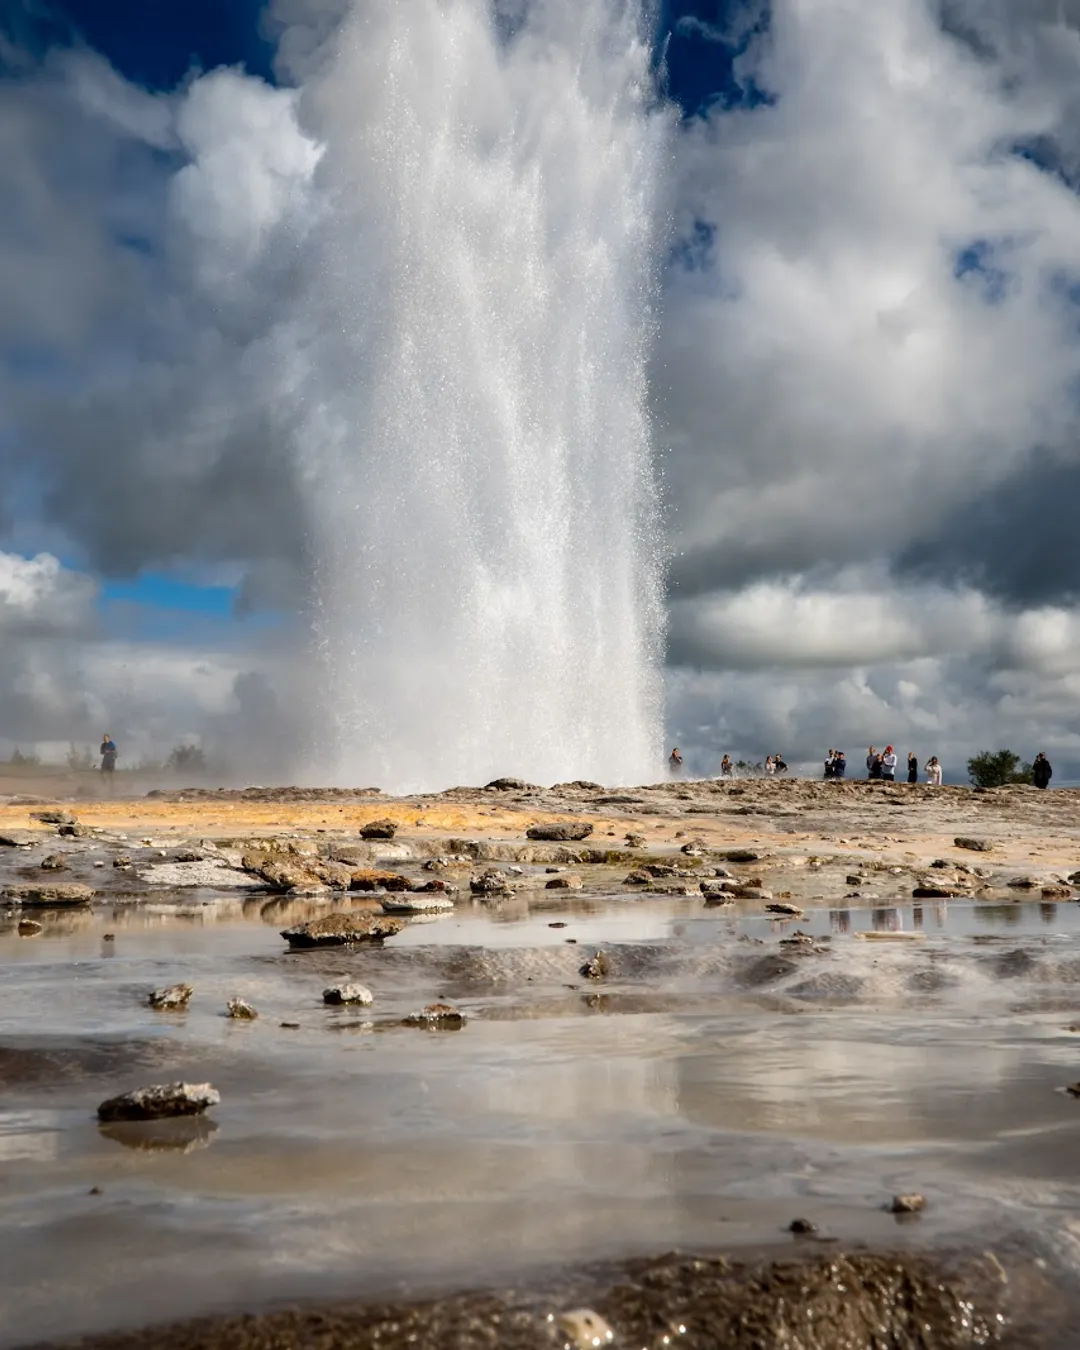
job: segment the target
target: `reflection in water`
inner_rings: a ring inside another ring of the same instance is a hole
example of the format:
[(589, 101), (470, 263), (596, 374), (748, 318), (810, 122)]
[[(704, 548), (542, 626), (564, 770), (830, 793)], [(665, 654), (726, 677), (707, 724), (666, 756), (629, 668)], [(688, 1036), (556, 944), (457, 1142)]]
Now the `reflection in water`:
[(872, 926), (874, 932), (901, 932), (903, 927), (900, 911), (895, 908), (882, 908), (872, 910)]
[(1053, 902), (1041, 902), (1039, 906), (1040, 915), (1044, 923), (1053, 924), (1056, 920), (1058, 905)]
[(1024, 918), (1024, 906), (1018, 903), (1006, 902), (980, 905), (979, 914), (989, 924), (999, 926), (1019, 926)]
[(833, 933), (848, 933), (851, 929), (851, 914), (849, 909), (842, 909), (840, 910), (832, 910), (829, 914), (830, 928)]
[(187, 1153), (208, 1147), (219, 1128), (215, 1121), (203, 1117), (186, 1117), (156, 1121), (108, 1123), (99, 1126), (99, 1134), (104, 1138), (130, 1149), (142, 1151)]
[(924, 924), (923, 906), (919, 905), (914, 905), (912, 912), (912, 922), (914, 930), (919, 931), (923, 930)]

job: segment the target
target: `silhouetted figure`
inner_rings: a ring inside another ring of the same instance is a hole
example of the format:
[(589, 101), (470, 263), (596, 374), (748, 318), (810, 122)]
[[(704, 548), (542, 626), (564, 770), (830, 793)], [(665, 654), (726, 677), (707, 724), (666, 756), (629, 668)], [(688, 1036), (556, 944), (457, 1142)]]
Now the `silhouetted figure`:
[(1053, 772), (1052, 767), (1043, 752), (1038, 752), (1032, 767), (1032, 781), (1037, 788), (1044, 789), (1048, 788)]
[(909, 784), (916, 784), (918, 781), (919, 771), (918, 760), (914, 752), (909, 752), (907, 759), (907, 765), (908, 773), (907, 780)]
[(882, 755), (875, 748), (870, 746), (866, 761), (868, 779), (873, 780), (880, 781), (882, 777)]
[(676, 776), (681, 774), (684, 761), (678, 747), (674, 747), (669, 758), (669, 769), (671, 774)]
[(727, 753), (723, 757), (720, 768), (720, 776), (723, 778), (729, 778), (733, 777), (734, 771), (734, 767)]
[(842, 750), (835, 750), (833, 760), (833, 768), (832, 777), (837, 780), (846, 778), (846, 756)]
[(781, 754), (777, 753), (774, 757), (774, 770), (776, 774), (781, 774), (787, 772), (788, 766)]
[(101, 764), (101, 771), (110, 781), (115, 771), (117, 757), (118, 753), (116, 745), (109, 733), (105, 733), (100, 746)]

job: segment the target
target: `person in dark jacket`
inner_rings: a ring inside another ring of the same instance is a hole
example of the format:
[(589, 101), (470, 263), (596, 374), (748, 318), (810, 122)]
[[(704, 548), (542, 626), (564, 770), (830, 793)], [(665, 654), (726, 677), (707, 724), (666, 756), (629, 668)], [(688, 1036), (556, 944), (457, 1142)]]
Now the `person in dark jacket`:
[(843, 750), (837, 750), (834, 752), (832, 777), (835, 779), (843, 779), (846, 775), (846, 758)]
[(1032, 766), (1032, 781), (1037, 788), (1044, 789), (1048, 788), (1053, 773), (1052, 766), (1043, 752), (1038, 752)]
[(907, 780), (909, 784), (914, 784), (918, 783), (919, 771), (918, 757), (913, 752), (909, 752), (907, 759)]
[(101, 761), (101, 771), (104, 775), (111, 776), (115, 771), (118, 752), (117, 747), (109, 733), (104, 733), (100, 749)]

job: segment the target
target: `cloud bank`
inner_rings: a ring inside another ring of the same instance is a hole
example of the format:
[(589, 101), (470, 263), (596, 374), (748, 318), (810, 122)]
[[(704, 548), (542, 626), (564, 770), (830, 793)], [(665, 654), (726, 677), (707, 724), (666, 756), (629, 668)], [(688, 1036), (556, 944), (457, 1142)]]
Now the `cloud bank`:
[[(842, 0), (780, 0), (682, 24), (678, 38), (710, 51), (738, 39), (733, 81), (747, 96), (721, 99), (683, 122), (667, 172), (675, 233), (663, 285), (652, 371), (653, 406), (671, 549), (668, 733), (705, 772), (724, 750), (758, 759), (772, 749), (809, 764), (838, 741), (852, 754), (872, 739), (939, 755), (954, 777), (968, 753), (991, 744), (1049, 751), (1064, 774), (1080, 775), (1074, 670), (1080, 670), (1080, 545), (1070, 523), (1080, 478), (1075, 428), (1080, 371), (1080, 9), (1076, 0), (908, 0), (857, 8)], [(171, 740), (236, 711), (236, 681), (257, 681), (245, 740), (278, 742), (282, 718), (304, 734), (294, 697), (310, 582), (310, 525), (296, 440), (303, 409), (305, 337), (293, 320), (309, 233), (328, 204), (311, 191), (329, 127), (307, 104), (349, 6), (339, 0), (279, 0), (267, 19), (279, 42), (280, 88), (227, 69), (197, 76), (168, 94), (138, 90), (86, 49), (14, 60), (0, 88), (0, 546), (7, 551), (0, 572), (0, 738), (65, 740), (76, 719), (117, 722), (125, 648), (93, 602), (95, 579), (179, 566), (237, 579), (242, 612), (269, 608), (286, 617), (274, 634), (215, 641), (210, 695), (183, 643), (131, 646), (128, 661), (165, 661), (143, 724)]]

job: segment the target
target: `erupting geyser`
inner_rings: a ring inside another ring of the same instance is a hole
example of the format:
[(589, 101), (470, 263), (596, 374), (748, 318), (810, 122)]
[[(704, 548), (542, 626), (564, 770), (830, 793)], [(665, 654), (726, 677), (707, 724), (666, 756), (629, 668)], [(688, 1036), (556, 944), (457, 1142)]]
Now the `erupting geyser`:
[(661, 238), (656, 197), (665, 166), (671, 118), (656, 101), (643, 5), (593, 0), (356, 0), (328, 66), (309, 95), (308, 114), (326, 146), (319, 168), (320, 213), (309, 241), (320, 267), (303, 322), (307, 366), (302, 434), (313, 508), (322, 684), (316, 752), (322, 776), (398, 789), (444, 786), (511, 772), (542, 783), (580, 776), (610, 782), (643, 781), (656, 773), (661, 749), (661, 569), (645, 373)]

